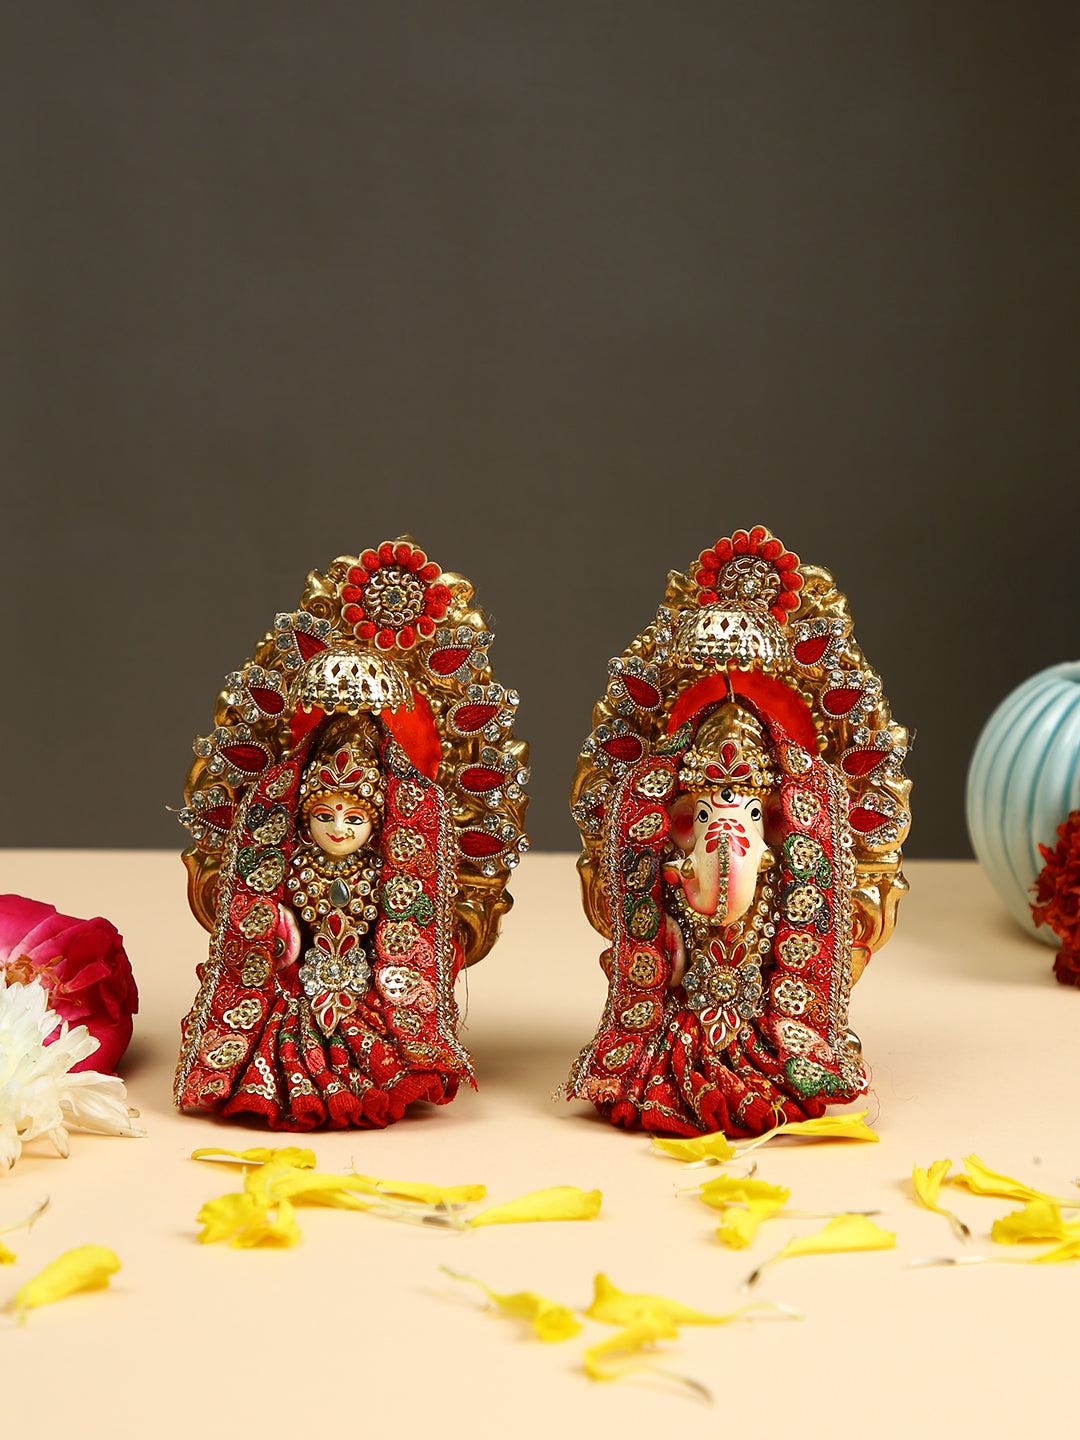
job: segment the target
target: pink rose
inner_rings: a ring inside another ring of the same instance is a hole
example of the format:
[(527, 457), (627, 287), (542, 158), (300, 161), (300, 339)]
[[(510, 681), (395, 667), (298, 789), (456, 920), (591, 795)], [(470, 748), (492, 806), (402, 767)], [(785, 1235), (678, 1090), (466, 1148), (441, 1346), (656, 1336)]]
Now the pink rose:
[(85, 1070), (113, 1073), (132, 1035), (132, 1017), (138, 1008), (138, 993), (121, 937), (113, 924), (102, 918), (83, 920), (60, 915), (52, 905), (14, 895), (0, 896), (0, 966), (5, 966), (9, 980), (25, 983), (37, 977), (48, 991), (50, 1007), (72, 1025), (83, 1024), (99, 1042), (99, 1049), (72, 1068), (76, 1071)]

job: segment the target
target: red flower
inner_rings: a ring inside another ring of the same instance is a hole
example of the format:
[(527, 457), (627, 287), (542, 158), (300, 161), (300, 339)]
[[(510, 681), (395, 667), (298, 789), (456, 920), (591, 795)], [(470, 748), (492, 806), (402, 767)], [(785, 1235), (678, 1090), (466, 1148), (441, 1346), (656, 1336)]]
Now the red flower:
[(429, 639), (435, 634), (436, 622), (445, 618), (452, 596), (446, 585), (435, 583), (442, 572), (438, 565), (429, 561), (423, 551), (408, 544), (384, 542), (378, 549), (362, 552), (359, 565), (350, 568), (340, 590), (343, 618), (359, 639), (374, 640), (376, 647), (383, 650), (394, 648), (409, 649), (420, 639)]
[(798, 592), (803, 586), (803, 576), (798, 572), (799, 558), (760, 525), (748, 531), (736, 531), (731, 537), (718, 540), (712, 549), (703, 551), (699, 557), (699, 570), (694, 578), (700, 588), (698, 603), (703, 606), (734, 601), (764, 603), (779, 623), (785, 623), (789, 612), (797, 609), (800, 603)]
[(25, 983), (38, 978), (48, 993), (50, 1007), (72, 1025), (83, 1024), (99, 1042), (98, 1050), (72, 1068), (76, 1071), (85, 1070), (113, 1073), (132, 1036), (132, 1017), (138, 1008), (138, 993), (121, 937), (112, 923), (102, 918), (82, 920), (58, 914), (54, 906), (15, 895), (0, 896), (0, 965), (6, 968), (9, 981)]
[(1046, 924), (1064, 941), (1054, 964), (1054, 973), (1060, 983), (1080, 986), (1080, 810), (1072, 812), (1057, 831), (1059, 839), (1055, 849), (1040, 845), (1040, 852), (1046, 862), (1036, 881), (1036, 901), (1031, 908), (1036, 925)]

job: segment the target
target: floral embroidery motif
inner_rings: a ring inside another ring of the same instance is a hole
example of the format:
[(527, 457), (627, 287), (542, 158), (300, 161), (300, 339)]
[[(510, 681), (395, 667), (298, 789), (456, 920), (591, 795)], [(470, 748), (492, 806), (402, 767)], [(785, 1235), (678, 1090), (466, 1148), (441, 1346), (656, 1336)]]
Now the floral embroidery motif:
[(406, 955), (413, 949), (420, 937), (418, 928), (412, 920), (387, 923), (382, 932), (381, 947), (387, 955), (398, 956)]
[(263, 1013), (261, 1003), (253, 997), (245, 999), (232, 1009), (225, 1011), (222, 1018), (227, 1025), (238, 1030), (249, 1030), (259, 1021)]
[(629, 827), (628, 834), (631, 839), (641, 842), (649, 840), (659, 832), (664, 824), (665, 817), (660, 811), (651, 811)]

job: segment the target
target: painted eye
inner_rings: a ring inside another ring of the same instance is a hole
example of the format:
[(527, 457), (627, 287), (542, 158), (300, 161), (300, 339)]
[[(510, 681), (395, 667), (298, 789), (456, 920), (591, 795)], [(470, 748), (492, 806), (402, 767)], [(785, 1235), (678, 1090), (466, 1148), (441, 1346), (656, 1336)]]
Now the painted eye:
[(750, 814), (750, 818), (755, 821), (762, 819), (762, 812), (760, 806), (754, 805), (751, 809)]
[(721, 791), (720, 799), (726, 803), (730, 803), (734, 798), (734, 791), (730, 788), (726, 788)]
[(325, 810), (320, 810), (315, 812), (313, 818), (323, 824), (328, 824), (333, 822), (334, 817), (332, 812)]
[(696, 818), (701, 823), (707, 823), (709, 819), (709, 812), (703, 808), (698, 813)]

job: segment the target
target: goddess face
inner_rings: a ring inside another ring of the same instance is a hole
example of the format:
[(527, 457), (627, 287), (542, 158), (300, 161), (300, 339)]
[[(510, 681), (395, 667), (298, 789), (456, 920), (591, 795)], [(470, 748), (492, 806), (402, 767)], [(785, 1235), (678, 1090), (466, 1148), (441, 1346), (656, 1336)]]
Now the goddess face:
[(682, 814), (672, 816), (674, 836), (687, 857), (676, 872), (689, 904), (701, 914), (713, 916), (728, 925), (745, 913), (753, 904), (758, 872), (773, 859), (766, 843), (764, 807), (760, 797), (727, 788), (695, 792), (678, 803)]
[(345, 792), (333, 792), (322, 796), (308, 815), (308, 826), (312, 839), (327, 855), (336, 858), (356, 853), (371, 839), (373, 824), (365, 809), (356, 803), (355, 797)]

